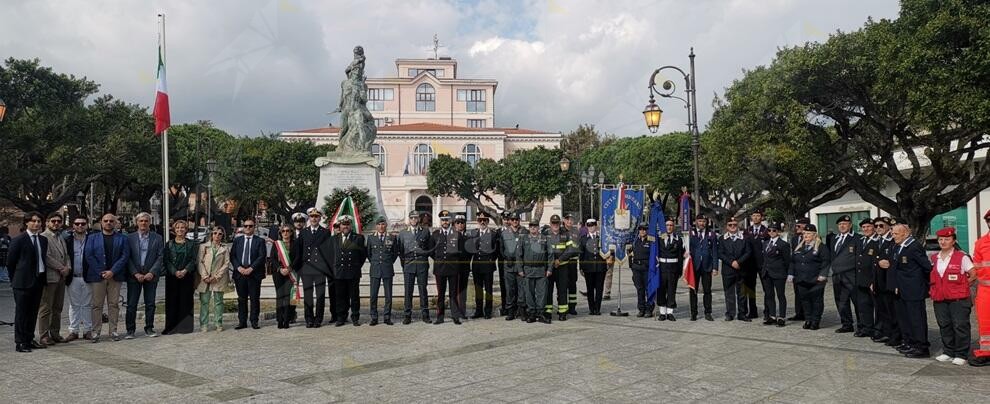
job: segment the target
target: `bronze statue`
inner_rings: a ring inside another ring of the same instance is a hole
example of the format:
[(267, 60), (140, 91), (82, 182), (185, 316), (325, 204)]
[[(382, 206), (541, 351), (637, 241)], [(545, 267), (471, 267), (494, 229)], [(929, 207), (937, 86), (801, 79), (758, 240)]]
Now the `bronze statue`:
[(362, 46), (356, 46), (353, 51), (354, 59), (345, 70), (347, 78), (341, 84), (341, 96), (338, 110), (341, 114), (341, 120), (337, 152), (342, 155), (357, 156), (370, 156), (371, 146), (375, 140), (377, 131), (373, 116), (367, 108), (367, 87), (364, 76), (365, 60), (364, 52)]

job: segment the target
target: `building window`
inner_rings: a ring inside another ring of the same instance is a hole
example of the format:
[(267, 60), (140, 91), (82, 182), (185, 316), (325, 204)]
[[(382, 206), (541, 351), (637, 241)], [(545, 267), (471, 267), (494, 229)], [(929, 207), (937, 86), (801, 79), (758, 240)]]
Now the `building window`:
[(372, 153), (376, 160), (378, 164), (378, 170), (380, 174), (385, 175), (386, 169), (386, 152), (384, 147), (379, 144), (373, 144), (371, 149)]
[(375, 126), (380, 128), (386, 126), (388, 122), (388, 118), (374, 118)]
[(486, 128), (486, 120), (484, 119), (467, 119), (468, 127), (473, 128)]
[(392, 88), (368, 88), (368, 101), (367, 106), (370, 111), (380, 111), (384, 110), (384, 101), (389, 101), (393, 100), (394, 92)]
[(465, 107), (467, 112), (486, 112), (486, 90), (481, 89), (477, 90), (459, 89), (461, 90), (457, 90), (457, 101), (466, 103)]
[(461, 156), (462, 160), (466, 162), (473, 168), (477, 165), (477, 163), (481, 158), (481, 150), (477, 145), (473, 144), (468, 144), (463, 147)]
[(410, 68), (408, 71), (408, 77), (415, 77), (421, 73), (430, 73), (435, 77), (440, 78), (444, 77), (444, 69), (427, 69)]
[(430, 163), (435, 157), (434, 151), (430, 145), (424, 144), (418, 144), (413, 151), (413, 174), (420, 175), (425, 175), (428, 169)]
[(416, 90), (416, 111), (435, 111), (435, 90), (433, 86), (424, 82), (418, 86)]

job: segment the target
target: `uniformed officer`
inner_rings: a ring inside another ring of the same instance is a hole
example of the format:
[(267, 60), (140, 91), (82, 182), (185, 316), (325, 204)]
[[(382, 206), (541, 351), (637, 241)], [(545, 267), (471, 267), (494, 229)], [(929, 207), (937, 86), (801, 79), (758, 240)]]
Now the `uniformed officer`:
[(500, 261), (504, 267), (504, 286), (501, 290), (503, 294), (502, 298), (507, 321), (514, 320), (517, 316), (525, 318), (524, 299), (523, 293), (524, 283), (521, 273), (523, 269), (522, 264), (522, 242), (521, 238), (526, 236), (527, 232), (519, 224), (519, 216), (515, 212), (507, 215), (507, 225), (500, 231)]
[[(718, 276), (717, 266), (719, 241), (717, 233), (712, 230), (707, 229), (707, 216), (698, 213), (695, 220), (695, 226), (691, 231), (689, 243), (691, 257), (698, 286), (703, 290), (704, 318), (709, 321), (713, 321), (712, 312), (712, 275)], [(697, 320), (698, 312), (698, 291), (690, 288), (689, 295), (691, 321)]]
[(375, 233), (366, 238), (367, 244), (368, 260), (370, 264), (371, 292), (369, 305), (371, 318), (370, 326), (378, 325), (378, 299), (380, 287), (384, 286), (384, 300), (383, 315), (385, 324), (392, 325), (391, 317), (392, 291), (394, 271), (394, 264), (399, 254), (399, 243), (396, 236), (387, 233), (387, 220), (383, 217), (379, 217), (376, 221)]
[(561, 226), (562, 222), (559, 215), (553, 214), (550, 219), (550, 227), (546, 235), (551, 247), (551, 257), (553, 261), (553, 274), (547, 278), (547, 300), (544, 307), (544, 316), (552, 317), (554, 310), (553, 300), (555, 287), (558, 320), (566, 321), (569, 308), (568, 294), (567, 290), (569, 283), (568, 276), (569, 267), (574, 264), (573, 259), (577, 259), (577, 247), (575, 237)]
[[(294, 229), (294, 240), (298, 240), (301, 236), (301, 234), (306, 225), (307, 217), (305, 213), (301, 212), (296, 212), (291, 217)], [(292, 324), (297, 321), (297, 310), (295, 304), (289, 304), (289, 323)], [(301, 278), (297, 278), (297, 283), (296, 287), (301, 289), (302, 285), (301, 282)], [(290, 300), (294, 302), (295, 298)]]
[[(320, 226), (321, 214), (316, 208), (310, 208), (307, 213), (309, 217), (309, 225), (300, 231), (300, 235), (297, 242), (293, 243), (293, 250), (291, 254), (293, 261), (292, 265), (302, 279), (304, 295), (304, 316), (307, 328), (316, 328), (322, 325), (324, 316), (326, 295), (327, 279), (333, 276), (331, 268), (332, 262), (331, 250), (329, 242), (330, 234), (324, 227)], [(335, 294), (332, 293), (330, 303), (332, 321), (336, 320), (336, 304), (334, 300)]]
[(480, 318), (491, 319), (493, 311), (493, 293), (494, 275), (496, 268), (496, 258), (499, 251), (499, 238), (497, 233), (489, 227), (490, 216), (482, 211), (477, 214), (478, 229), (473, 230), (468, 237), (471, 248), (471, 273), (473, 280), (475, 296), (475, 310), (472, 318)]
[[(505, 260), (502, 256), (501, 248), (496, 256), (496, 266), (499, 285), (499, 289), (501, 296), (499, 315), (504, 316), (508, 315), (506, 296), (507, 290), (505, 268)], [(501, 233), (508, 224), (509, 220), (509, 211), (504, 211), (500, 213), (502, 225), (496, 229), (496, 234), (501, 241)]]
[(683, 238), (676, 230), (675, 222), (671, 220), (666, 220), (666, 231), (660, 235), (658, 247), (657, 265), (659, 266), (661, 278), (660, 288), (657, 292), (657, 304), (659, 308), (658, 321), (675, 321), (674, 310), (676, 306), (675, 295), (678, 281), (682, 274), (683, 270), (685, 250)]
[[(791, 246), (795, 246), (801, 242), (803, 231), (806, 225), (810, 224), (810, 219), (804, 217), (796, 219), (791, 236), (789, 241)], [(805, 321), (803, 306), (800, 302), (796, 285), (796, 284), (792, 286), (794, 301), (794, 316), (786, 319), (789, 321)]]
[(738, 221), (734, 218), (729, 218), (726, 224), (726, 230), (722, 238), (719, 242), (718, 254), (723, 269), (722, 276), (726, 306), (725, 321), (732, 321), (735, 317), (741, 321), (749, 322), (747, 299), (742, 292), (742, 266), (749, 258), (751, 254), (749, 242), (742, 231), (738, 229)]
[(786, 309), (787, 305), (785, 291), (785, 286), (791, 259), (791, 245), (780, 237), (780, 226), (772, 223), (768, 228), (768, 239), (761, 244), (761, 261), (760, 276), (764, 293), (764, 325), (775, 325), (779, 327), (785, 326)]
[(547, 277), (552, 276), (551, 246), (544, 235), (540, 234), (540, 226), (538, 222), (532, 220), (529, 224), (529, 233), (522, 240), (522, 252), (525, 299), (528, 311), (526, 322), (531, 323), (538, 321), (549, 324), (552, 320), (548, 317), (539, 315), (539, 311), (546, 299), (547, 284)]
[(603, 257), (601, 246), (601, 236), (598, 230), (598, 221), (591, 217), (586, 222), (588, 233), (580, 238), (578, 249), (581, 275), (585, 278), (590, 315), (601, 315), (601, 304), (604, 292), (605, 277), (607, 269), (606, 257), (612, 258), (611, 251)]
[(363, 264), (367, 258), (367, 244), (363, 235), (352, 232), (353, 219), (347, 215), (341, 215), (336, 222), (340, 224), (340, 232), (332, 237), (331, 242), (334, 252), (333, 257), (334, 287), (337, 300), (337, 320), (335, 325), (339, 327), (346, 323), (348, 309), (350, 309), (350, 320), (354, 326), (359, 326), (360, 300), (359, 287)]
[(400, 254), (400, 260), (403, 268), (404, 286), (404, 313), (403, 324), (411, 324), (411, 317), (414, 287), (418, 285), (419, 303), (422, 322), (430, 323), (428, 293), (429, 259), (430, 231), (420, 221), (420, 212), (412, 211), (408, 215), (409, 226), (398, 234)]
[(854, 336), (876, 338), (879, 334), (875, 321), (875, 298), (871, 290), (876, 276), (876, 272), (879, 238), (875, 232), (875, 227), (871, 218), (864, 218), (859, 224), (862, 235), (858, 241), (859, 245), (857, 252), (855, 267), (855, 295), (857, 315), (857, 329)]
[(445, 295), (449, 287), (449, 298), (451, 309), (451, 316), (455, 324), (461, 324), (461, 312), (463, 308), (460, 304), (460, 298), (458, 292), (464, 237), (451, 227), (451, 219), (449, 211), (443, 210), (438, 214), (442, 226), (434, 231), (430, 239), (431, 244), (429, 250), (434, 260), (434, 272), (438, 292), (437, 305), (437, 316), (433, 324), (443, 324), (446, 306), (445, 301)]
[(470, 263), (471, 259), (471, 254), (468, 250), (469, 240), (466, 229), (466, 217), (461, 214), (455, 215), (452, 227), (462, 240), (458, 264), (459, 264), (458, 286), (458, 290), (457, 294), (460, 300), (460, 318), (465, 320), (468, 318), (466, 314), (467, 292), (468, 286), (470, 282), (471, 267)]
[(647, 301), (647, 279), (649, 271), (650, 252), (652, 246), (656, 241), (655, 236), (648, 236), (648, 224), (644, 223), (640, 223), (637, 228), (638, 233), (631, 243), (631, 250), (629, 256), (630, 261), (629, 265), (632, 272), (632, 278), (637, 294), (637, 317), (653, 316), (653, 301)]
[(893, 220), (887, 217), (879, 217), (874, 220), (874, 225), (879, 236), (876, 274), (874, 284), (873, 291), (877, 298), (877, 325), (882, 337), (873, 340), (879, 343), (883, 343), (888, 346), (895, 347), (903, 343), (900, 327), (896, 310), (896, 283), (891, 268), (896, 245), (892, 235)]
[[(763, 223), (763, 209), (757, 208), (750, 215), (750, 225), (745, 229), (744, 234), (749, 244), (751, 253), (749, 259), (744, 262), (742, 272), (743, 278), (742, 287), (742, 291), (747, 303), (747, 307), (745, 311), (750, 319), (754, 319), (759, 317), (756, 301), (756, 288), (758, 276), (763, 266), (762, 260), (764, 256), (760, 252), (763, 245), (769, 237), (769, 231), (768, 226)], [(764, 312), (764, 318), (766, 319), (768, 313)]]
[(833, 289), (836, 306), (842, 326), (834, 332), (838, 333), (846, 333), (855, 331), (853, 317), (853, 309), (850, 305), (856, 305), (855, 296), (855, 270), (856, 258), (860, 247), (859, 236), (851, 231), (851, 217), (847, 215), (841, 215), (836, 222), (839, 234), (829, 234), (827, 241), (831, 254), (831, 271), (833, 279)]
[[(576, 307), (577, 303), (577, 285), (578, 271), (577, 264), (573, 259), (566, 267), (567, 275), (568, 314), (573, 315), (577, 315)], [(563, 217), (563, 229), (567, 231), (575, 241), (579, 240), (580, 235), (579, 230), (573, 223), (574, 217), (573, 213), (566, 213)]]
[(788, 280), (794, 283), (800, 302), (803, 306), (806, 320), (802, 328), (812, 330), (819, 330), (823, 311), (825, 286), (828, 280), (830, 267), (830, 251), (827, 245), (821, 241), (816, 228), (813, 224), (809, 224), (804, 227), (801, 240), (795, 247), (791, 257), (791, 263), (788, 274)]
[(910, 358), (926, 358), (930, 356), (928, 334), (927, 315), (925, 302), (929, 292), (930, 272), (932, 268), (931, 262), (921, 242), (917, 242), (911, 234), (910, 228), (906, 224), (900, 223), (893, 227), (894, 254), (890, 269), (894, 274), (897, 314), (903, 340), (903, 344), (896, 347), (899, 352)]

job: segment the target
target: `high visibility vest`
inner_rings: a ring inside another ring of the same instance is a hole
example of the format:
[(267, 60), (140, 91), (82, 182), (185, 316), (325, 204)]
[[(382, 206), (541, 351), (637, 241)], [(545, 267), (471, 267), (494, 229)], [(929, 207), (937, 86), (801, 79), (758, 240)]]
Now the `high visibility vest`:
[(929, 294), (934, 302), (964, 299), (970, 297), (970, 290), (967, 276), (962, 270), (962, 261), (965, 255), (962, 251), (955, 250), (950, 257), (947, 267), (941, 277), (937, 270), (938, 254), (931, 255), (932, 265), (932, 270), (930, 273), (930, 287)]

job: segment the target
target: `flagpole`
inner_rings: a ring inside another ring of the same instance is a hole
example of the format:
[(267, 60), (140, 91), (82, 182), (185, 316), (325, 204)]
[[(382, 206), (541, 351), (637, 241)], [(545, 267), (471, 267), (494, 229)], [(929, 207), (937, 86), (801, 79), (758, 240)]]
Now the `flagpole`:
[[(162, 226), (164, 242), (167, 243), (170, 239), (170, 234), (169, 230), (170, 224), (170, 197), (169, 176), (168, 129), (163, 130), (162, 139), (162, 164), (163, 186), (163, 219)], [(166, 60), (165, 33), (165, 13), (159, 13), (158, 16), (160, 20), (160, 29), (159, 38), (161, 47), (162, 59), (163, 64)]]

